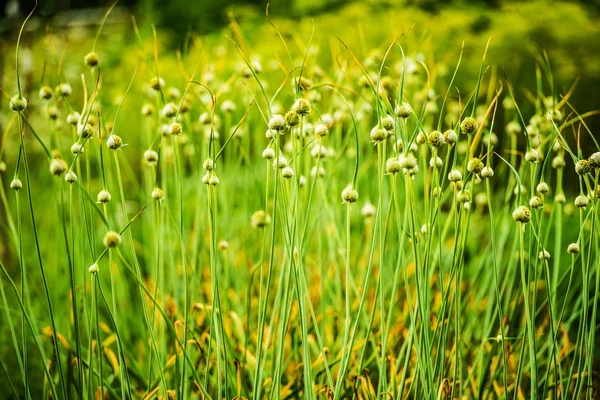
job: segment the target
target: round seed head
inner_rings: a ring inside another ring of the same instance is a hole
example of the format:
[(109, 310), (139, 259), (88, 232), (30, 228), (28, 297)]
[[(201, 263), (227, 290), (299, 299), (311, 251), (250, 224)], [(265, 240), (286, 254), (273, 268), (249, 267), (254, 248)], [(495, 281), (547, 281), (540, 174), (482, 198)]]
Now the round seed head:
[(152, 198), (155, 200), (161, 200), (164, 196), (164, 191), (160, 188), (157, 187), (156, 189), (155, 187), (151, 193)]
[(488, 179), (494, 176), (494, 172), (492, 168), (488, 166), (485, 166), (481, 171), (480, 175), (481, 175), (482, 178), (488, 178)]
[(272, 148), (268, 147), (264, 149), (262, 153), (262, 157), (268, 160), (270, 160), (274, 158), (275, 156), (275, 152)]
[(146, 104), (142, 107), (141, 112), (141, 114), (145, 116), (149, 116), (153, 114), (154, 112), (154, 107), (150, 104)]
[(448, 180), (451, 182), (457, 182), (462, 180), (462, 174), (459, 170), (455, 169), (454, 169), (450, 171), (448, 175)]
[(542, 199), (538, 196), (533, 196), (529, 201), (529, 206), (534, 209), (542, 207), (544, 204)]
[(89, 273), (93, 274), (97, 274), (99, 272), (99, 268), (98, 264), (94, 263), (88, 269)]
[(472, 201), (472, 193), (467, 189), (463, 189), (457, 193), (457, 200), (461, 203), (468, 203)]
[(304, 98), (300, 98), (294, 103), (293, 107), (293, 111), (295, 111), (298, 115), (305, 116), (310, 114), (312, 109), (311, 104), (309, 100)]
[(85, 64), (91, 67), (94, 67), (98, 65), (99, 63), (99, 56), (94, 52), (89, 52), (84, 58), (84, 60)]
[(320, 123), (318, 124), (316, 124), (314, 128), (315, 135), (321, 137), (326, 136), (328, 131), (327, 125)]
[(346, 186), (348, 187), (344, 188), (341, 194), (342, 200), (346, 203), (353, 203), (357, 201), (358, 199), (358, 192), (351, 186)]
[(252, 216), (251, 217), (251, 225), (255, 228), (263, 228), (271, 224), (271, 217), (263, 210), (259, 210), (255, 212), (254, 212)]
[(544, 249), (539, 252), (538, 257), (541, 260), (549, 260), (550, 258), (550, 253), (545, 249)]
[(481, 173), (484, 167), (484, 165), (482, 161), (478, 158), (474, 158), (470, 159), (467, 165), (467, 168), (468, 172), (473, 172), (477, 174)]
[(420, 145), (424, 144), (427, 142), (427, 138), (425, 134), (422, 131), (417, 134), (417, 136), (415, 142)]
[(409, 153), (410, 154), (405, 155), (403, 152), (399, 157), (399, 161), (401, 168), (409, 170), (415, 168), (417, 165), (417, 161), (414, 155)]
[(516, 121), (512, 121), (507, 124), (505, 129), (508, 134), (511, 135), (517, 135), (521, 133), (522, 132), (522, 128), (520, 124)]
[(207, 158), (203, 163), (203, 168), (208, 171), (212, 171), (214, 168), (214, 162), (211, 158)]
[(122, 140), (120, 136), (114, 135), (110, 135), (106, 143), (107, 143), (107, 147), (112, 150), (116, 150), (120, 148), (122, 145)]
[(209, 184), (210, 180), (210, 172), (207, 172), (202, 178), (202, 182), (207, 185)]
[(457, 139), (457, 135), (456, 131), (451, 129), (452, 130), (447, 130), (444, 134), (445, 141), (450, 145), (452, 145), (456, 143)]
[(584, 208), (587, 207), (588, 203), (589, 202), (587, 197), (584, 195), (578, 195), (575, 199), (574, 203), (576, 207), (580, 208)]
[(158, 153), (155, 151), (150, 149), (145, 151), (143, 155), (144, 159), (149, 165), (153, 165), (157, 163), (159, 158)]
[(441, 158), (440, 157), (430, 158), (429, 164), (432, 169), (435, 165), (435, 167), (440, 168), (443, 164), (443, 162)]
[(375, 215), (376, 211), (376, 209), (374, 205), (367, 201), (361, 210), (361, 215), (366, 218), (371, 218)]
[(221, 105), (221, 111), (225, 113), (233, 113), (236, 109), (236, 104), (229, 100), (225, 100)]
[(173, 103), (168, 103), (163, 107), (162, 111), (162, 115), (166, 118), (172, 118), (176, 116), (177, 112), (177, 107), (178, 106)]
[(544, 194), (548, 193), (550, 189), (548, 184), (544, 182), (540, 182), (536, 187), (536, 192), (540, 194)]
[(537, 150), (533, 149), (532, 149), (525, 153), (525, 160), (532, 163), (536, 163), (540, 161), (541, 158)]
[(282, 169), (288, 166), (288, 164), (287, 160), (284, 156), (280, 154), (277, 159), (276, 161), (275, 159), (274, 166), (275, 166), (280, 169)]
[(409, 118), (412, 113), (412, 108), (409, 103), (404, 102), (403, 103), (396, 106), (394, 111), (397, 117), (407, 119), (405, 118)]
[(389, 132), (389, 131), (393, 131), (395, 126), (395, 122), (393, 118), (389, 115), (387, 115), (381, 118), (381, 126), (386, 130)]
[(39, 95), (40, 99), (44, 100), (48, 100), (52, 98), (53, 94), (53, 89), (48, 86), (43, 86), (40, 88)]
[(478, 128), (478, 124), (476, 120), (472, 117), (467, 117), (462, 121), (461, 126), (461, 131), (466, 134), (471, 134), (476, 132)]
[(100, 191), (97, 196), (97, 202), (100, 203), (107, 203), (111, 201), (111, 194), (106, 190), (104, 189)]
[(23, 186), (22, 182), (20, 179), (16, 178), (17, 179), (13, 179), (10, 184), (10, 188), (17, 191), (21, 189)]
[(282, 177), (288, 179), (292, 177), (294, 173), (292, 168), (288, 166), (284, 168), (283, 167), (281, 174), (282, 172)]
[(392, 157), (386, 161), (386, 172), (389, 174), (395, 174), (401, 171), (402, 169), (399, 158), (397, 157)]
[(313, 166), (311, 169), (310, 174), (311, 177), (323, 177), (325, 174), (325, 169), (321, 166), (320, 165), (318, 169), (317, 166)]
[(218, 249), (221, 251), (226, 251), (229, 247), (229, 243), (225, 240), (220, 240), (218, 243)]
[(284, 119), (285, 122), (287, 126), (292, 127), (298, 126), (300, 123), (300, 117), (295, 111), (291, 110), (285, 114)]
[(554, 157), (552, 161), (552, 167), (556, 169), (564, 168), (565, 166), (565, 161), (563, 156), (562, 155), (558, 155)]
[(209, 181), (209, 185), (215, 186), (219, 184), (219, 178), (215, 175), (214, 174), (210, 177)]
[(65, 176), (65, 181), (69, 183), (73, 183), (77, 181), (77, 175), (72, 171), (68, 171)]
[(50, 171), (52, 175), (58, 176), (62, 175), (66, 170), (67, 169), (67, 165), (63, 160), (58, 158), (55, 158), (51, 161), (50, 166)]
[(94, 129), (93, 125), (89, 123), (88, 123), (84, 125), (83, 124), (79, 124), (77, 128), (79, 138), (86, 139), (92, 136)]
[(26, 99), (20, 95), (16, 95), (11, 98), (11, 99), (9, 104), (11, 109), (15, 112), (20, 112), (24, 111), (27, 107), (28, 103)]
[(66, 122), (69, 124), (74, 126), (77, 125), (80, 118), (80, 114), (78, 112), (74, 111), (74, 112), (69, 113), (66, 118)]
[(523, 223), (527, 223), (531, 221), (531, 214), (530, 210), (526, 207), (525, 206), (521, 206), (519, 207), (513, 211), (512, 215), (513, 219), (517, 222)]
[(306, 178), (304, 175), (301, 175), (299, 178), (299, 186), (301, 187), (305, 187), (307, 183), (307, 179)]
[(71, 146), (71, 150), (72, 154), (76, 155), (80, 153), (83, 153), (85, 148), (84, 147), (83, 145), (77, 142)]
[(182, 128), (181, 124), (175, 122), (171, 124), (169, 130), (170, 134), (175, 135), (180, 135), (182, 132)]
[(275, 131), (283, 131), (285, 128), (285, 122), (284, 117), (279, 114), (274, 114), (271, 118), (269, 122), (269, 129)]
[(570, 244), (569, 244), (567, 249), (568, 253), (572, 254), (576, 254), (580, 252), (580, 246), (576, 243), (572, 243)]
[(559, 204), (565, 204), (566, 202), (566, 198), (564, 194), (563, 193), (559, 193), (555, 195), (555, 202)]
[(583, 175), (592, 172), (593, 168), (592, 164), (587, 160), (583, 159), (576, 162), (575, 166), (575, 170), (578, 175)]
[(386, 139), (388, 135), (388, 133), (386, 129), (381, 126), (377, 125), (371, 130), (370, 135), (371, 140), (375, 142), (380, 142)]
[(156, 77), (152, 77), (150, 81), (150, 86), (156, 91), (158, 91), (165, 86), (165, 82), (162, 78)]
[(119, 233), (118, 233), (114, 231), (107, 231), (103, 239), (103, 243), (105, 247), (113, 248), (121, 244), (122, 239)]
[(430, 133), (428, 137), (428, 141), (429, 145), (435, 148), (439, 148), (440, 147), (445, 143), (445, 138), (443, 134), (440, 132), (435, 130)]
[(588, 159), (593, 168), (600, 168), (600, 152), (595, 152)]
[(72, 90), (71, 86), (67, 83), (61, 83), (58, 88), (57, 92), (63, 97), (68, 97), (72, 94)]

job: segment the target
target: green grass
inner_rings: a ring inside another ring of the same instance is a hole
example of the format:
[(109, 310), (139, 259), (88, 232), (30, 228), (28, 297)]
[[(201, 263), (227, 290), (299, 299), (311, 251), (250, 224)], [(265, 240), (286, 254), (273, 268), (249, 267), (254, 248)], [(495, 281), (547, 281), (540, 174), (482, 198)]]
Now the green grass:
[[(54, 33), (30, 43), (36, 62), (24, 69), (15, 43), (17, 62), (4, 78), (3, 96), (13, 101), (2, 103), (0, 247), (1, 287), (0, 388), (11, 398), (142, 398), (315, 399), (594, 398), (598, 390), (598, 309), (600, 283), (598, 207), (600, 152), (591, 129), (597, 113), (589, 107), (576, 112), (570, 89), (575, 77), (562, 69), (556, 75), (552, 48), (532, 47), (526, 62), (534, 66), (530, 78), (504, 73), (496, 62), (508, 50), (494, 39), (436, 42), (408, 26), (397, 32), (370, 24), (357, 41), (329, 25), (333, 16), (325, 15), (291, 35), (286, 21), (270, 20), (250, 34), (233, 19), (227, 37), (187, 38), (179, 51), (164, 45), (161, 32), (140, 30), (109, 47), (117, 31), (100, 27), (97, 33), (68, 45)], [(99, 53), (99, 66), (84, 65), (82, 48)], [(466, 16), (468, 10), (444, 12)]]

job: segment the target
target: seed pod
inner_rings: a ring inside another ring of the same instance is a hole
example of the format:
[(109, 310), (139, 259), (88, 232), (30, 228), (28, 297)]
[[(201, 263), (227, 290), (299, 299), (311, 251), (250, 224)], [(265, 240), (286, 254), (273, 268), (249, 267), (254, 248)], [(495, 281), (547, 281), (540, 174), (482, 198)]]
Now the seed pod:
[(457, 139), (457, 132), (451, 129), (445, 132), (444, 135), (445, 142), (446, 142), (450, 145), (452, 145), (456, 143)]
[(177, 107), (178, 106), (173, 103), (167, 103), (163, 108), (161, 112), (164, 118), (172, 118), (176, 116), (177, 112)]
[(517, 222), (523, 223), (527, 223), (531, 221), (531, 214), (530, 210), (526, 207), (525, 206), (521, 206), (519, 207), (513, 211), (512, 215), (513, 219)]
[(146, 104), (142, 107), (141, 112), (141, 114), (145, 116), (151, 116), (154, 112), (154, 107), (150, 104)]
[(588, 160), (593, 168), (600, 168), (600, 152), (595, 152), (590, 156)]
[(566, 164), (565, 163), (564, 157), (562, 155), (558, 155), (554, 157), (552, 161), (552, 167), (556, 169), (564, 168)]
[(328, 132), (328, 129), (326, 125), (320, 123), (315, 125), (314, 130), (315, 135), (321, 137), (326, 136)]
[(115, 150), (119, 149), (122, 145), (122, 138), (116, 135), (110, 135), (106, 143), (108, 148), (112, 150)]
[(404, 155), (406, 154), (400, 154), (399, 159), (399, 161), (401, 168), (406, 169), (411, 169), (416, 167), (417, 165), (417, 161), (414, 155), (410, 154)]
[(538, 257), (541, 260), (549, 260), (550, 258), (551, 257), (549, 252), (545, 249), (544, 249), (539, 252)]
[(395, 127), (395, 122), (393, 118), (389, 115), (387, 115), (381, 118), (381, 126), (387, 131), (393, 131)]
[(107, 231), (103, 239), (103, 242), (104, 246), (111, 248), (117, 247), (122, 241), (120, 234), (114, 231)]
[(98, 264), (94, 263), (88, 269), (89, 273), (93, 274), (97, 274), (99, 272), (99, 268)]
[(97, 202), (100, 203), (107, 203), (111, 201), (111, 194), (106, 190), (104, 189), (100, 191), (97, 196)]
[(270, 160), (274, 158), (275, 156), (275, 152), (272, 148), (268, 147), (264, 149), (264, 150), (262, 153), (262, 157), (268, 160)]
[(321, 166), (320, 165), (317, 169), (317, 166), (313, 166), (311, 169), (310, 174), (311, 177), (323, 177), (325, 174), (325, 169)]
[(67, 164), (61, 159), (57, 158), (55, 158), (51, 161), (50, 166), (50, 173), (56, 176), (60, 176), (61, 175), (65, 172), (67, 168)]
[(488, 166), (485, 166), (481, 171), (480, 175), (481, 175), (482, 178), (491, 178), (494, 176), (494, 172), (492, 168)]
[(94, 52), (89, 52), (84, 58), (84, 60), (85, 64), (91, 67), (96, 67), (99, 63), (99, 56)]
[(210, 172), (207, 172), (202, 178), (202, 182), (207, 185), (209, 184), (210, 180)]
[(403, 104), (396, 105), (395, 110), (394, 110), (397, 117), (402, 118), (404, 119), (409, 118), (412, 113), (412, 108), (409, 103), (403, 102), (401, 103)]
[(544, 204), (542, 199), (538, 196), (533, 196), (529, 201), (529, 206), (534, 209), (542, 207)]
[(251, 217), (251, 225), (255, 228), (263, 228), (271, 224), (271, 217), (263, 210), (259, 210), (255, 212), (254, 212), (252, 216)]
[(564, 194), (563, 193), (559, 193), (555, 195), (555, 202), (559, 204), (563, 204), (566, 203), (566, 198)]
[(422, 131), (417, 134), (417, 136), (415, 142), (420, 145), (424, 144), (427, 142), (427, 138), (425, 134)]
[(544, 194), (548, 193), (550, 189), (548, 184), (544, 182), (540, 182), (536, 187), (536, 192), (540, 194)]
[(305, 186), (306, 186), (307, 182), (307, 180), (305, 176), (303, 175), (302, 174), (299, 178), (299, 187), (301, 187), (301, 188)]
[(293, 170), (291, 167), (287, 166), (288, 167), (283, 168), (281, 174), (282, 172), (282, 177), (288, 179), (292, 177), (293, 177)]
[(592, 164), (587, 160), (584, 159), (577, 161), (575, 165), (575, 170), (578, 175), (583, 175), (592, 172), (593, 168)]
[(428, 137), (428, 141), (429, 145), (435, 148), (439, 148), (440, 147), (445, 143), (445, 139), (443, 134), (440, 132), (436, 130), (435, 130), (430, 133)]
[(468, 172), (472, 172), (477, 174), (481, 173), (484, 167), (483, 162), (478, 158), (473, 158), (471, 159), (470, 159), (467, 165), (467, 168)]
[(381, 142), (387, 138), (388, 134), (387, 130), (385, 129), (381, 126), (377, 125), (371, 130), (370, 135), (371, 140), (375, 142)]
[(221, 111), (225, 113), (233, 113), (236, 109), (236, 104), (229, 100), (225, 100), (221, 105)]
[(169, 128), (169, 133), (176, 136), (181, 134), (182, 132), (182, 127), (179, 123), (175, 122), (171, 124)]
[(589, 201), (587, 197), (584, 195), (578, 195), (575, 199), (574, 203), (576, 207), (580, 208), (584, 208), (587, 207)]
[(20, 190), (23, 186), (22, 182), (20, 179), (16, 178), (17, 179), (13, 179), (10, 184), (10, 188), (16, 191)]
[(219, 184), (220, 180), (219, 179), (216, 175), (213, 174), (210, 178), (209, 181), (209, 185), (215, 186)]
[(58, 90), (55, 90), (63, 97), (68, 97), (72, 94), (72, 90), (71, 86), (67, 83), (62, 83), (58, 86)]
[(279, 132), (284, 130), (285, 128), (285, 122), (284, 117), (279, 114), (274, 114), (271, 118), (269, 122), (269, 129), (275, 131)]
[(472, 117), (467, 117), (462, 121), (461, 126), (461, 131), (466, 134), (468, 135), (476, 132), (478, 128), (478, 124), (476, 120)]
[(153, 150), (149, 149), (144, 152), (143, 157), (146, 162), (150, 165), (155, 165), (158, 161), (159, 157), (157, 152)]
[(164, 191), (160, 188), (156, 187), (158, 188), (154, 188), (151, 194), (152, 198), (157, 201), (162, 199), (164, 196)]
[(53, 89), (48, 86), (42, 86), (40, 89), (39, 93), (39, 97), (43, 100), (48, 100), (52, 98), (53, 94)]
[(152, 77), (150, 81), (150, 86), (156, 91), (158, 91), (165, 86), (165, 82), (162, 78), (156, 77)]
[(300, 118), (299, 116), (295, 111), (291, 110), (286, 113), (284, 117), (285, 124), (290, 127), (294, 127), (299, 125), (300, 123)]
[(461, 203), (467, 203), (472, 201), (472, 193), (467, 189), (463, 189), (457, 193), (457, 200)]
[(11, 109), (15, 112), (20, 112), (24, 111), (27, 107), (28, 103), (26, 99), (20, 95), (16, 95), (11, 98), (11, 99), (9, 103)]
[(376, 212), (376, 209), (374, 205), (367, 201), (361, 210), (361, 215), (366, 218), (370, 218), (374, 216)]
[(277, 159), (277, 160), (274, 161), (274, 166), (280, 169), (282, 169), (288, 166), (288, 164), (287, 160), (284, 156), (280, 154)]
[(357, 201), (358, 199), (358, 192), (351, 186), (346, 186), (348, 187), (344, 188), (341, 194), (342, 200), (346, 203), (353, 203)]
[(72, 171), (68, 171), (66, 175), (65, 176), (65, 181), (69, 183), (73, 183), (77, 181), (77, 175)]
[(432, 169), (435, 165), (435, 167), (440, 168), (443, 164), (443, 162), (441, 158), (440, 157), (430, 158), (429, 164)]
[(84, 152), (84, 148), (85, 149), (83, 145), (77, 142), (71, 146), (71, 150), (72, 154), (76, 155)]
[(298, 115), (303, 116), (309, 115), (311, 112), (312, 108), (309, 100), (304, 98), (299, 98), (294, 104), (292, 108)]
[(71, 125), (75, 126), (78, 124), (79, 120), (81, 117), (79, 113), (75, 111), (74, 111), (70, 113), (69, 113), (66, 118), (66, 122)]
[(525, 155), (525, 160), (532, 163), (536, 163), (540, 161), (541, 158), (537, 150), (534, 149), (528, 150)]
[(229, 248), (229, 244), (228, 242), (224, 240), (220, 240), (218, 243), (218, 248), (220, 251), (224, 251), (228, 249)]
[(569, 244), (567, 249), (568, 253), (572, 254), (576, 254), (580, 252), (580, 246), (576, 243), (572, 243), (570, 244)]
[(395, 174), (401, 171), (402, 169), (400, 162), (398, 157), (392, 157), (386, 161), (386, 173), (391, 174)]
[(450, 171), (448, 175), (448, 180), (451, 182), (457, 182), (462, 180), (462, 173), (458, 170), (454, 169)]

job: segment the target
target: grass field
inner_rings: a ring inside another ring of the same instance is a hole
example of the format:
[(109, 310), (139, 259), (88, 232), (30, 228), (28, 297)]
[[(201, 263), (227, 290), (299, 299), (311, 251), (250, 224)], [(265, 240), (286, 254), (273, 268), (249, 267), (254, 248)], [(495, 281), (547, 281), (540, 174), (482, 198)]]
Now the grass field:
[[(597, 141), (598, 113), (599, 31), (580, 6), (560, 2), (552, 9), (537, 1), (526, 5), (527, 15), (513, 5), (486, 17), (472, 9), (447, 8), (423, 29), (427, 15), (409, 8), (399, 24), (393, 11), (352, 4), (341, 11), (295, 21), (251, 14), (231, 15), (228, 28), (208, 35), (180, 37), (130, 20), (111, 25), (111, 8), (94, 29), (14, 31), (14, 40), (2, 43), (0, 124), (0, 397), (20, 399), (475, 399), (594, 399), (600, 397), (600, 209), (600, 147)], [(577, 29), (571, 36), (544, 24)], [(538, 9), (543, 19), (526, 21)]]

